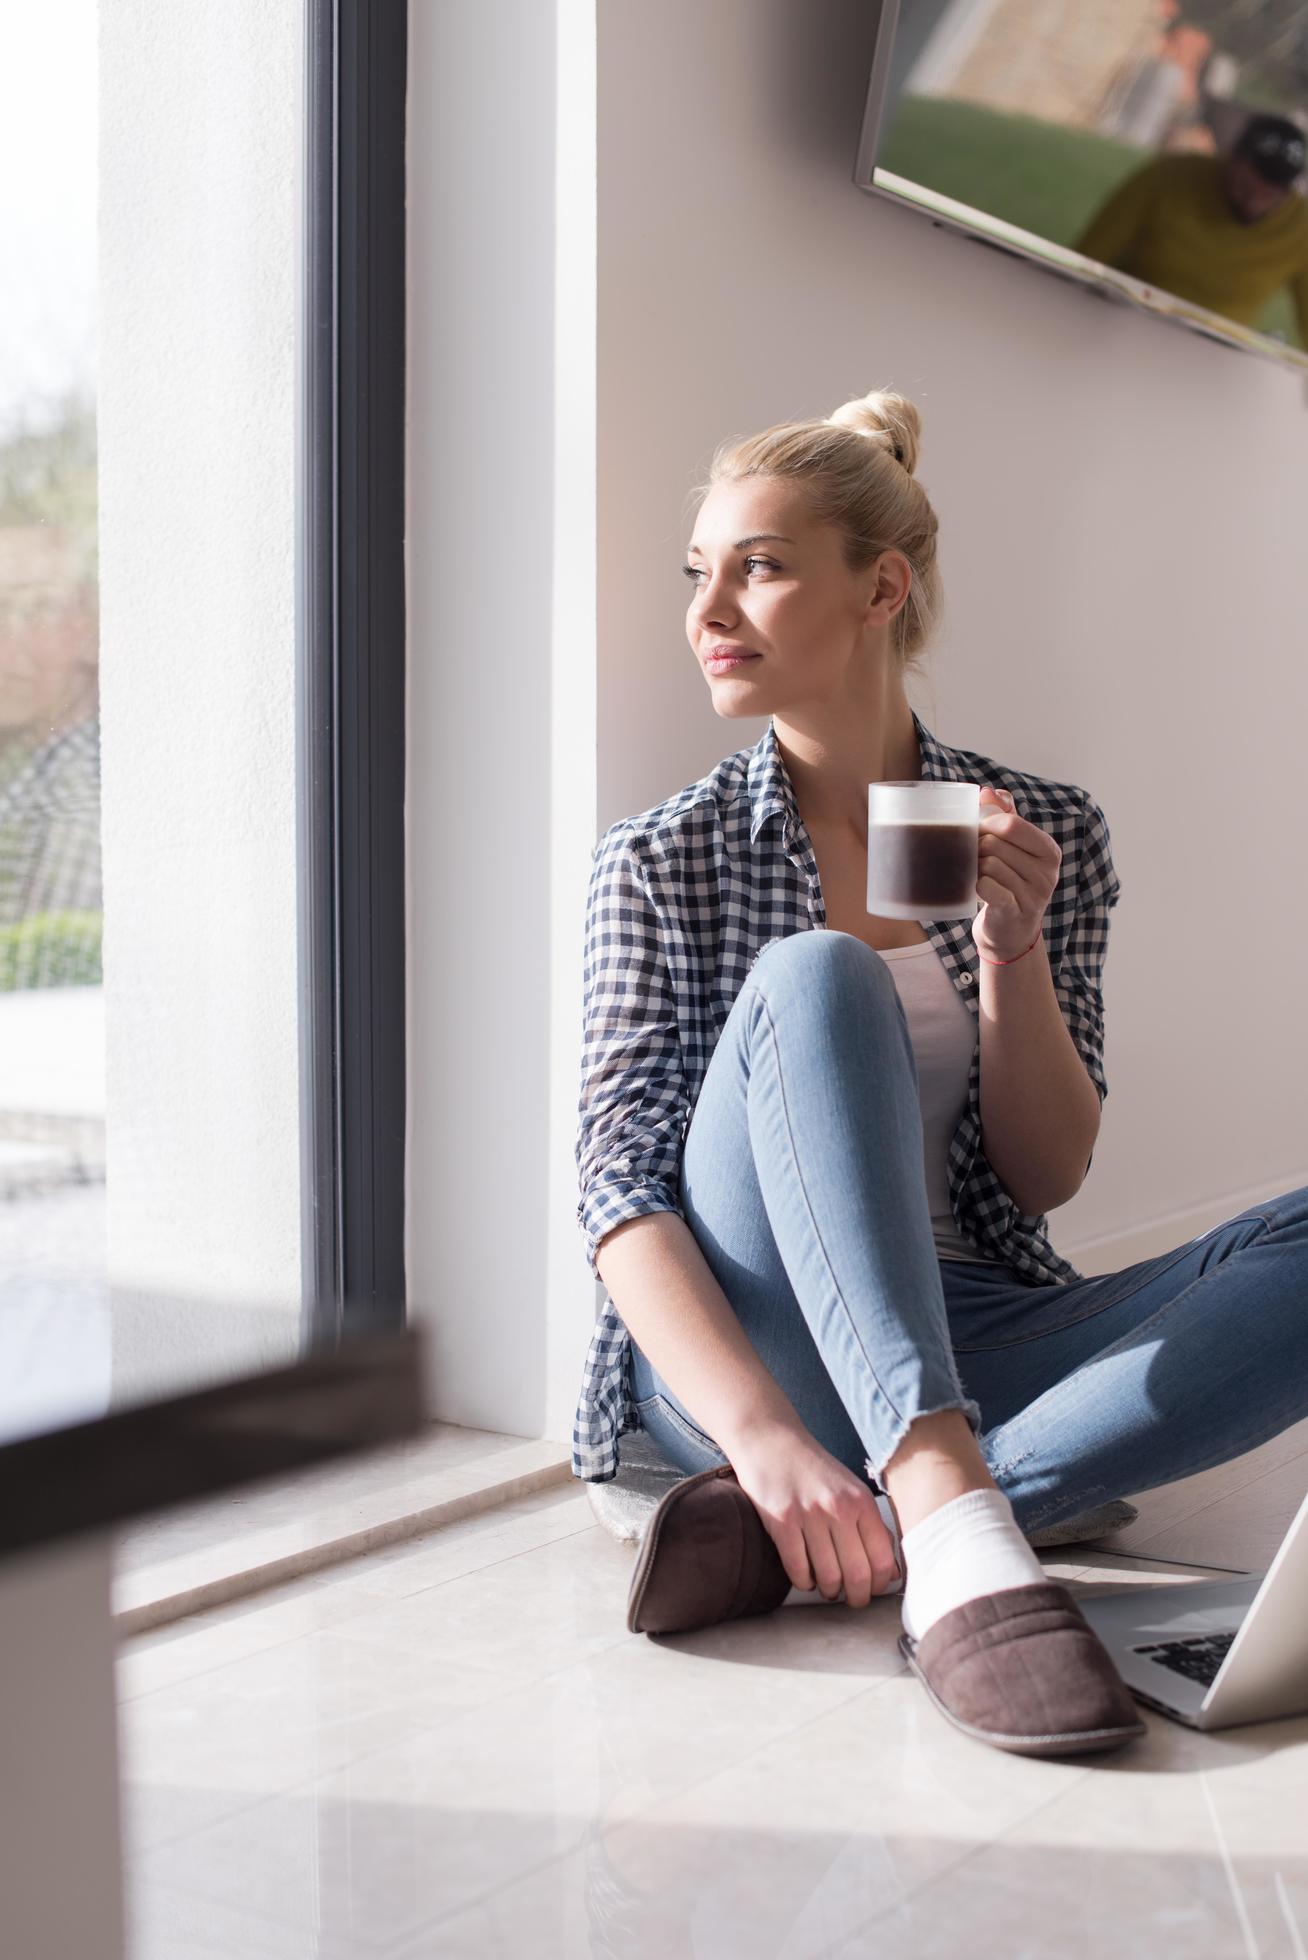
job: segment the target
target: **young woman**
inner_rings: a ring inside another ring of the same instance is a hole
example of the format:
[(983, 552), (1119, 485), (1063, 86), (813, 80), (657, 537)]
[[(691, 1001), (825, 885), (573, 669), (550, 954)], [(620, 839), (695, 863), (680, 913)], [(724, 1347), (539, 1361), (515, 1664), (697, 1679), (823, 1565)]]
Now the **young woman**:
[[(1051, 1752), (1118, 1744), (1143, 1727), (1120, 1678), (1065, 1587), (1046, 1581), (1025, 1534), (1239, 1456), (1308, 1414), (1308, 1188), (1264, 1202), (1174, 1250), (1107, 1276), (1084, 1278), (1049, 1244), (1046, 1213), (1074, 1196), (1091, 1164), (1105, 1091), (1101, 978), (1117, 882), (1104, 814), (1086, 792), (939, 742), (910, 707), (903, 687), (938, 619), (937, 519), (915, 472), (921, 422), (909, 400), (879, 391), (819, 422), (784, 424), (717, 451), (687, 551), (688, 638), (720, 717), (769, 717), (766, 734), (657, 807), (609, 827), (594, 851), (586, 931), (578, 1215), (591, 1265), (609, 1293), (587, 1360), (574, 1438), (574, 1474), (587, 1481), (614, 1477), (620, 1433), (643, 1426), (688, 1474), (729, 1465), (704, 1491), (719, 1505), (747, 1502), (794, 1587), (859, 1606), (902, 1583), (903, 1651), (949, 1718), (998, 1745)], [(867, 784), (920, 777), (982, 784), (977, 913), (972, 921), (892, 921), (866, 912)]]

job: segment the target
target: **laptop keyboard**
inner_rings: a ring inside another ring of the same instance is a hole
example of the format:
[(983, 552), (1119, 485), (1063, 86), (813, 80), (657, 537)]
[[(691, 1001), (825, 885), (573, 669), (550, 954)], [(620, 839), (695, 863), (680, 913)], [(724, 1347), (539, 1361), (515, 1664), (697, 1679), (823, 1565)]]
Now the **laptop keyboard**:
[(1148, 1655), (1155, 1663), (1173, 1670), (1206, 1687), (1214, 1680), (1235, 1637), (1234, 1631), (1208, 1635), (1200, 1635), (1136, 1648), (1132, 1651)]

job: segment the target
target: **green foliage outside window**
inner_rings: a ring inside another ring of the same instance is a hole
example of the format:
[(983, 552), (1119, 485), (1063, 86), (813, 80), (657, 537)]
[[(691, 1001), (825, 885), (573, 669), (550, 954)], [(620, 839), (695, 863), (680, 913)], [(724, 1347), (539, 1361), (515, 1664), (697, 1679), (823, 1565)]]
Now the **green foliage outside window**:
[(38, 914), (14, 924), (0, 926), (0, 993), (51, 987), (85, 986), (102, 984), (102, 913), (65, 911)]

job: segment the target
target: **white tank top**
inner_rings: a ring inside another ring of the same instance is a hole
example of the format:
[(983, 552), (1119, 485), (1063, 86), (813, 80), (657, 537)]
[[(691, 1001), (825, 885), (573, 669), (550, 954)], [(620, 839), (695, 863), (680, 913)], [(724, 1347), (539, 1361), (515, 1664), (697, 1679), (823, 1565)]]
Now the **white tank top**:
[(905, 1013), (917, 1067), (923, 1132), (925, 1180), (937, 1257), (993, 1264), (960, 1234), (951, 1211), (947, 1170), (949, 1145), (966, 1108), (971, 1063), (978, 1038), (978, 1027), (930, 941), (921, 944), (881, 950), (879, 956), (889, 964)]

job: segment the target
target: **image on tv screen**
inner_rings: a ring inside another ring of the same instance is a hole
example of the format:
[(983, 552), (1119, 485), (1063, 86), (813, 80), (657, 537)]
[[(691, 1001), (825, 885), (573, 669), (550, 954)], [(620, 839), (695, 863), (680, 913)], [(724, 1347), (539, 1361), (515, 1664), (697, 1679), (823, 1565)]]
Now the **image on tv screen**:
[(1293, 0), (1077, 0), (901, 0), (876, 151), (876, 184), (944, 209), (960, 205), (992, 222), (978, 226), (1002, 240), (1008, 227), (1026, 249), (1057, 263), (1072, 252), (1183, 303), (1297, 349), (1308, 349), (1308, 200), (1304, 196), (1308, 90), (1308, 9)]

